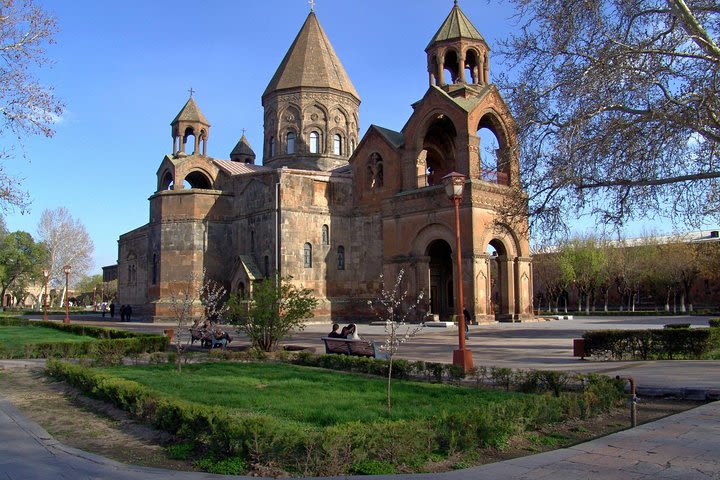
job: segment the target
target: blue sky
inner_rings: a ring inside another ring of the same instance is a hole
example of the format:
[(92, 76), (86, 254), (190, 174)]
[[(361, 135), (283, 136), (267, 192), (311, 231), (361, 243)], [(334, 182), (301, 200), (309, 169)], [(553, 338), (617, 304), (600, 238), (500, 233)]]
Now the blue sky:
[[(193, 87), (195, 100), (212, 125), (208, 145), (208, 155), (225, 160), (244, 129), (253, 149), (262, 156), (262, 93), (309, 12), (307, 0), (266, 0), (261, 2), (221, 0), (194, 1), (138, 0), (115, 2), (80, 0), (37, 0), (57, 17), (60, 31), (47, 53), (55, 65), (39, 73), (44, 83), (52, 85), (67, 107), (52, 139), (26, 138), (23, 146), (29, 162), (19, 157), (7, 166), (9, 171), (22, 177), (32, 199), (31, 211), (24, 215), (11, 211), (5, 218), (9, 230), (24, 230), (34, 234), (42, 210), (64, 206), (85, 224), (95, 245), (96, 267), (116, 263), (118, 235), (148, 223), (148, 197), (155, 192), (157, 167), (172, 147), (169, 124), (188, 98), (188, 88)], [(399, 131), (411, 113), (411, 104), (422, 97), (428, 86), (424, 49), (453, 6), (453, 0), (316, 0), (316, 14), (361, 97), (360, 128), (362, 135), (371, 123)], [(466, 0), (459, 4), (492, 47), (514, 27), (513, 12), (505, 2)], [(504, 68), (491, 55), (490, 76)]]

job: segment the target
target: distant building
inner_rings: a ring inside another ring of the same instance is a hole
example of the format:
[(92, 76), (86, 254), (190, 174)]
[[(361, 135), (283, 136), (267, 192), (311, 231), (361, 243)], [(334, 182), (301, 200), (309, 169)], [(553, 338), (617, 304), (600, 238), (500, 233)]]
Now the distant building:
[[(393, 281), (401, 269), (405, 269), (409, 294), (430, 293), (424, 309), (445, 319), (455, 314), (455, 213), (440, 180), (453, 170), (468, 176), (461, 210), (463, 289), (466, 306), (477, 321), (530, 319), (532, 315), (532, 280), (530, 252), (524, 225), (498, 225), (497, 209), (508, 196), (520, 195), (516, 126), (496, 87), (489, 82), (489, 46), (456, 4), (426, 48), (429, 88), (400, 133), (374, 125), (359, 139), (359, 96), (314, 13), (310, 13), (263, 94), (264, 120), (263, 165), (254, 165), (256, 155), (243, 134), (226, 161), (207, 155), (211, 125), (191, 96), (171, 123), (172, 153), (165, 156), (157, 171), (157, 190), (150, 198), (150, 222), (119, 237), (117, 304), (131, 304), (138, 315), (151, 319), (171, 317), (170, 292), (193, 278), (208, 277), (224, 284), (229, 291), (249, 295), (255, 282), (278, 275), (291, 276), (294, 283), (313, 289), (321, 302), (315, 316), (324, 319), (354, 319), (372, 316), (367, 304), (380, 290), (380, 274)], [(497, 167), (489, 171), (481, 166), (479, 129), (488, 128), (498, 140)], [(487, 254), (491, 245), (498, 255)]]

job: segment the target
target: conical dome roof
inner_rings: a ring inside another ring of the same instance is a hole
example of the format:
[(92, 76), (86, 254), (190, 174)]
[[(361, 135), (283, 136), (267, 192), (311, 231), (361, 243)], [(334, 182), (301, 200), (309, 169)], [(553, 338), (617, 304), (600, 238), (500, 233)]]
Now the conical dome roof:
[(250, 145), (244, 133), (234, 148), (231, 153), (231, 157), (236, 156), (243, 156), (247, 155), (250, 156), (255, 157), (255, 154)]
[(486, 43), (483, 37), (472, 23), (461, 10), (456, 0), (452, 10), (430, 42), (426, 50), (430, 48), (434, 43), (459, 39), (461, 38), (481, 41)]
[(303, 87), (309, 87), (330, 88), (353, 95), (356, 99), (360, 98), (313, 11), (308, 16), (300, 31), (279, 66), (263, 95), (264, 97), (275, 91)]
[(171, 123), (171, 125), (176, 123), (180, 121), (189, 122), (200, 123), (210, 127), (209, 123), (198, 107), (194, 100), (191, 96), (181, 110), (176, 116)]

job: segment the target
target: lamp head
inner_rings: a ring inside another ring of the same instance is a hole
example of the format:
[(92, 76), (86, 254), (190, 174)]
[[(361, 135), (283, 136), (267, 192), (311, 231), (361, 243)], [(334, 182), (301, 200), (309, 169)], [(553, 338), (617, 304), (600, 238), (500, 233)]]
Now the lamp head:
[(71, 270), (71, 266), (69, 265), (65, 265), (63, 268), (64, 273), (68, 275)]
[(462, 174), (457, 172), (451, 172), (442, 178), (446, 193), (451, 200), (457, 199), (461, 199), (463, 194), (464, 185), (466, 177)]

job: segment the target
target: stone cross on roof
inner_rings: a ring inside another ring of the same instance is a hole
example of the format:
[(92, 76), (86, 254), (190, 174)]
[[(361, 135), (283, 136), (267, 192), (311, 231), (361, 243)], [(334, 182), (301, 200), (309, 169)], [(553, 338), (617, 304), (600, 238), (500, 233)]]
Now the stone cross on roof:
[(191, 98), (195, 92), (196, 94), (196, 91), (191, 87), (188, 91), (190, 95)]
[(313, 12), (314, 12), (315, 2), (315, 0), (309, 0), (308, 2), (310, 6), (310, 11)]

